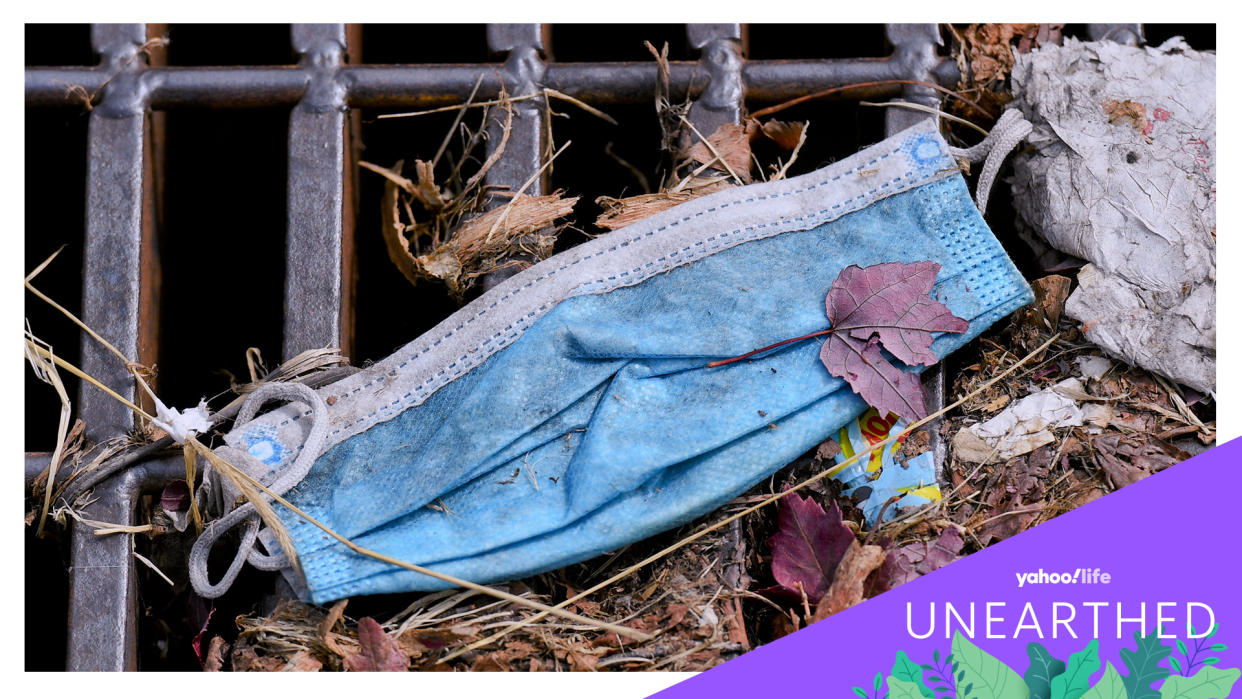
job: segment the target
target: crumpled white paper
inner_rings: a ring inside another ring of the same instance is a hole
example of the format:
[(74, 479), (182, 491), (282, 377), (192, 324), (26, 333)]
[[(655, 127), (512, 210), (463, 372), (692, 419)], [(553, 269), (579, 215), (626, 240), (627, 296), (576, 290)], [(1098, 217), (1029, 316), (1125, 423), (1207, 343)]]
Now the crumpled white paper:
[(177, 443), (184, 444), (190, 431), (201, 434), (207, 432), (211, 426), (207, 404), (204, 398), (195, 408), (188, 409), (183, 412), (166, 406), (159, 399), (155, 398), (157, 414), (153, 424), (167, 432)]
[(953, 439), (954, 454), (959, 459), (974, 463), (1005, 461), (1055, 441), (1053, 430), (1060, 427), (1089, 425), (1106, 426), (1113, 413), (1107, 405), (1095, 403), (1080, 404), (1080, 401), (1092, 399), (1078, 378), (1069, 378), (1051, 387), (1031, 394), (1015, 402), (988, 421), (963, 428)]
[[(1011, 183), (1020, 233), (1040, 237), (1057, 249), (1089, 261), (1078, 276), (1079, 288), (1067, 299), (1066, 314), (1082, 323), (1087, 338), (1110, 354), (1207, 393), (1215, 390), (1216, 54), (1193, 51), (1178, 37), (1156, 48), (1066, 39), (1064, 47), (1048, 45), (1018, 57), (1013, 73), (1014, 103), (1035, 126), (1027, 141), (1035, 148), (1015, 158)], [(1115, 100), (1142, 114), (1139, 119), (1117, 118), (1118, 105), (1107, 106)]]

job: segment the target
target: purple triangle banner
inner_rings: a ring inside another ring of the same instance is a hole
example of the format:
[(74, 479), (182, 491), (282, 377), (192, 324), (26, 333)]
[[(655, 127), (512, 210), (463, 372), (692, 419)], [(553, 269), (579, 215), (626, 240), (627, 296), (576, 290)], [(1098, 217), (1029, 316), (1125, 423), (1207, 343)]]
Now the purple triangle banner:
[(831, 697), (863, 699), (1223, 699), (1239, 687), (1242, 646), (1242, 478), (1242, 439), (1237, 439), (1094, 501), (665, 690), (658, 697)]

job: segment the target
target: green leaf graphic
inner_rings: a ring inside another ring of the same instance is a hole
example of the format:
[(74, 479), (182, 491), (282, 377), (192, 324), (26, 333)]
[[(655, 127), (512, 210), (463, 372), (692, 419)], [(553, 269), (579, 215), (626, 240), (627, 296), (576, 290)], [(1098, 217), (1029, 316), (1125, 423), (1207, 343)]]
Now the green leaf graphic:
[(1127, 688), (1123, 680), (1111, 663), (1107, 663), (1104, 675), (1098, 683), (1089, 689), (1082, 695), (1082, 699), (1127, 699)]
[[(961, 669), (965, 684), (973, 685), (970, 697), (977, 699), (1028, 699), (1029, 691), (1023, 679), (1015, 672), (999, 660), (978, 648), (960, 633), (955, 632), (952, 643), (953, 654)], [(959, 689), (957, 699), (968, 699), (963, 690)]]
[(921, 683), (919, 684), (901, 679), (895, 676), (889, 676), (887, 680), (889, 689), (888, 693), (889, 699), (923, 699), (923, 695), (921, 692)]
[(1161, 660), (1171, 654), (1172, 650), (1162, 644), (1154, 631), (1148, 636), (1144, 637), (1137, 630), (1134, 635), (1138, 650), (1122, 648), (1119, 655), (1130, 674), (1122, 679), (1129, 699), (1159, 699), (1160, 693), (1151, 685), (1169, 676), (1169, 670), (1158, 665)]
[(1084, 650), (1071, 655), (1067, 663), (1067, 668), (1065, 672), (1053, 678), (1051, 685), (1051, 699), (1079, 699), (1090, 685), (1090, 677), (1100, 669), (1100, 661), (1098, 655), (1098, 641), (1093, 639)]
[(1064, 672), (1066, 666), (1064, 662), (1055, 658), (1038, 642), (1033, 642), (1028, 645), (1027, 650), (1030, 661), (1030, 665), (1024, 677), (1030, 693), (1030, 699), (1050, 699), (1051, 689), (1051, 682), (1054, 677)]
[(923, 682), (923, 669), (918, 665), (912, 662), (904, 652), (898, 650), (890, 675), (906, 682), (910, 682), (917, 685), (921, 694), (927, 699), (934, 699), (935, 693)]
[(1214, 667), (1205, 667), (1190, 677), (1175, 675), (1169, 677), (1162, 686), (1160, 691), (1161, 699), (1224, 699), (1229, 696), (1232, 686), (1242, 673), (1239, 669), (1222, 670)]
[(866, 692), (863, 688), (855, 686), (853, 690), (856, 695), (862, 699), (868, 699), (868, 696)]

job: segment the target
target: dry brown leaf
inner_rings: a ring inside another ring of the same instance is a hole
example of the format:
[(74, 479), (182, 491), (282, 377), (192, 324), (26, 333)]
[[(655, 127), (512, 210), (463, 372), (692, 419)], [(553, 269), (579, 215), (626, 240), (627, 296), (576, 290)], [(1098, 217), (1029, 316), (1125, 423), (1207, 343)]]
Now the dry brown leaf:
[[(406, 227), (400, 216), (399, 187), (392, 179), (385, 181), (384, 193), (381, 205), (381, 232), (389, 258), (411, 284), (418, 284), (420, 273), (414, 259), (409, 250), (409, 244), (405, 236)], [(401, 168), (400, 160), (394, 168)]]
[(363, 617), (358, 624), (358, 638), (361, 649), (344, 657), (344, 665), (347, 670), (355, 672), (403, 672), (408, 670), (409, 659), (395, 639), (388, 635), (372, 617)]
[(281, 658), (268, 655), (259, 655), (254, 646), (250, 645), (248, 639), (240, 638), (234, 646), (231, 658), (233, 672), (273, 672), (281, 670), (286, 663)]
[(675, 603), (669, 605), (665, 608), (663, 613), (666, 617), (664, 624), (664, 628), (672, 628), (684, 621), (689, 611), (689, 604)]
[(1104, 471), (1114, 488), (1122, 488), (1188, 458), (1189, 454), (1150, 435), (1138, 434), (1127, 436), (1115, 433), (1109, 433), (1092, 438), (1092, 447), (1096, 464)]
[(774, 119), (770, 119), (762, 124), (762, 133), (784, 150), (791, 151), (797, 146), (805, 126), (803, 123), (781, 121)]
[(471, 672), (508, 672), (510, 669), (507, 662), (497, 656), (501, 651), (494, 651), (479, 656), (475, 659), (470, 668)]
[(1035, 306), (1042, 318), (1046, 320), (1049, 328), (1054, 330), (1059, 322), (1071, 285), (1071, 279), (1060, 275), (1049, 275), (1031, 282), (1036, 298)]
[(1127, 123), (1133, 127), (1146, 137), (1150, 130), (1150, 123), (1146, 116), (1146, 109), (1144, 105), (1132, 100), (1110, 100), (1103, 102), (1101, 106), (1110, 124)]
[(568, 661), (572, 670), (579, 671), (593, 671), (598, 663), (600, 659), (593, 655), (578, 652), (571, 648), (568, 652)]
[(411, 657), (418, 657), (429, 651), (435, 651), (461, 643), (473, 642), (477, 636), (477, 627), (471, 626), (458, 626), (450, 628), (436, 627), (427, 628), (409, 629), (401, 633), (397, 640), (403, 651)]
[(842, 452), (840, 444), (834, 440), (828, 439), (821, 443), (817, 448), (815, 458), (825, 462), (833, 459)]
[(885, 561), (885, 550), (879, 546), (858, 544), (857, 540), (853, 540), (837, 568), (832, 585), (817, 606), (811, 622), (819, 621), (855, 605), (862, 601), (864, 585), (867, 577)]
[(444, 208), (448, 202), (443, 196), (435, 182), (433, 166), (430, 162), (415, 159), (415, 167), (417, 179), (416, 189), (410, 193), (417, 198), (429, 211), (435, 212)]
[(1062, 31), (1065, 24), (1038, 24), (1033, 37), (1029, 31), (1023, 35), (1019, 42), (1018, 53), (1027, 53), (1033, 48), (1047, 44), (1061, 45), (1062, 41)]
[(983, 406), (981, 410), (986, 413), (994, 413), (1005, 407), (1010, 401), (1010, 395), (1002, 393), (989, 401)]
[(696, 142), (685, 154), (688, 159), (707, 165), (713, 165), (718, 169), (724, 171), (725, 167), (718, 162), (721, 158), (728, 168), (741, 179), (743, 184), (750, 183), (751, 150), (746, 126), (738, 124), (723, 124), (706, 139), (713, 146), (710, 150), (703, 142)]
[(1005, 80), (1015, 64), (1010, 42), (1016, 37), (1037, 31), (1038, 24), (1026, 24), (1000, 23), (972, 25), (961, 32), (965, 51), (968, 58), (973, 79), (976, 84), (982, 84), (994, 79)]
[(337, 655), (344, 657), (350, 654), (335, 641), (333, 630), (336, 624), (341, 618), (349, 599), (345, 598), (335, 603), (318, 627), (319, 636), (327, 648)]

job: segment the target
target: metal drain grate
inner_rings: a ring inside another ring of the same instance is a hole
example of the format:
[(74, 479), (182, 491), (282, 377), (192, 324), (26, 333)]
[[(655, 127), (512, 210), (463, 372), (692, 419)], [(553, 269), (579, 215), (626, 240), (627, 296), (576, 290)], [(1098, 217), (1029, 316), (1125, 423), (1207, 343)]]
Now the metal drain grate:
[[(554, 62), (548, 24), (487, 24), (486, 48), (504, 62), (471, 64), (357, 65), (361, 28), (355, 25), (292, 25), (291, 38), (298, 65), (259, 67), (169, 67), (159, 46), (149, 43), (167, 29), (158, 25), (93, 25), (89, 38), (101, 61), (95, 67), (28, 67), (24, 73), (27, 108), (81, 105), (85, 95), (96, 97), (87, 128), (82, 318), (128, 356), (150, 365), (158, 355), (161, 292), (160, 257), (155, 249), (164, 162), (164, 111), (288, 106), (286, 233), (284, 251), (282, 346), (286, 358), (306, 349), (336, 345), (353, 357), (357, 153), (360, 109), (422, 109), (464, 102), (481, 74), (480, 98), (494, 98), (502, 86), (515, 97), (550, 87), (594, 105), (648, 103), (653, 97), (655, 62)], [(941, 33), (935, 24), (889, 24), (883, 30), (891, 50), (886, 57), (746, 61), (746, 27), (736, 24), (685, 25), (685, 44), (699, 59), (671, 63), (670, 85), (673, 99), (694, 98), (691, 118), (700, 132), (709, 134), (720, 124), (740, 121), (744, 105), (770, 104), (841, 85), (892, 80), (957, 83), (957, 65), (940, 54)], [(128, 537), (96, 537), (82, 524), (72, 530), (66, 667), (72, 670), (137, 670), (138, 584)], [(139, 496), (185, 474), (179, 457), (142, 463), (97, 486), (89, 517), (132, 525)], [(488, 174), (488, 184), (517, 188), (538, 170), (546, 145), (545, 112), (532, 101), (516, 102), (514, 126), (502, 158)], [(75, 403), (92, 442), (123, 434), (134, 428), (133, 414), (88, 386)], [(81, 347), (81, 367), (130, 400), (140, 399), (123, 367), (84, 338)], [(938, 104), (936, 93), (926, 86), (886, 84), (853, 92), (857, 97)], [(1088, 35), (1142, 41), (1140, 25), (1091, 25)], [(889, 135), (908, 126), (923, 115), (890, 109), (880, 116)], [(47, 454), (27, 454), (27, 481), (47, 465)], [(938, 370), (927, 377), (935, 400), (943, 400), (944, 378)], [(548, 182), (537, 180), (528, 193), (543, 194)]]

